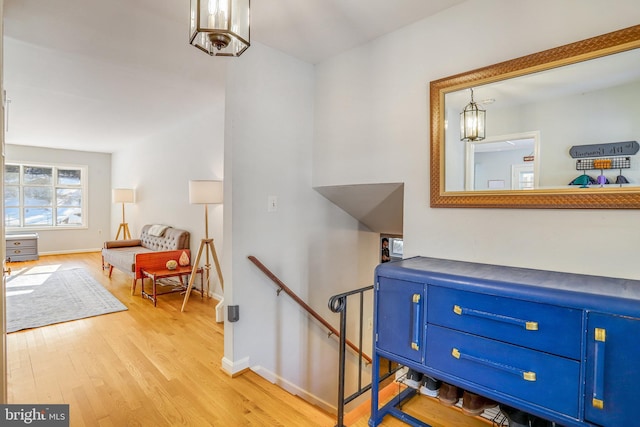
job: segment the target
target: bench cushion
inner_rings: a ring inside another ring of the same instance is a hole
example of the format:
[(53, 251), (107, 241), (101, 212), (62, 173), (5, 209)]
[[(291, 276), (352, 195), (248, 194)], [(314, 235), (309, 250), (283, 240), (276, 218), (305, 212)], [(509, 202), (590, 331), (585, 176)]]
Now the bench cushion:
[(154, 252), (150, 249), (139, 246), (134, 246), (130, 247), (123, 247), (111, 248), (107, 250), (103, 249), (103, 255), (105, 263), (116, 267), (124, 272), (133, 274), (135, 271), (135, 255), (139, 253)]

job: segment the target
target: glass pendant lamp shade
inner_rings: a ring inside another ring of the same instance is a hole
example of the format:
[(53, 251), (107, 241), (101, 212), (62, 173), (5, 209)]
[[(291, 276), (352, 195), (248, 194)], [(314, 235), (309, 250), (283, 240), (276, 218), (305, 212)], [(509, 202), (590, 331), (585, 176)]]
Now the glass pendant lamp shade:
[(190, 14), (190, 44), (212, 56), (240, 56), (250, 45), (250, 0), (190, 0), (191, 7)]
[(485, 110), (480, 109), (473, 99), (473, 89), (471, 89), (471, 101), (464, 109), (460, 115), (460, 135), (461, 141), (480, 141), (485, 139)]

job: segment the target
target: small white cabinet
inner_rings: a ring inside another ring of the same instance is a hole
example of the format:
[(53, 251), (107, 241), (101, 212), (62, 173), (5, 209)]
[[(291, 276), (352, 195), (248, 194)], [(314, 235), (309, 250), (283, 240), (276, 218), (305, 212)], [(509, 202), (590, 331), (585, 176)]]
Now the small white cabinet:
[(38, 233), (30, 233), (28, 234), (12, 234), (6, 235), (6, 258), (7, 262), (25, 261), (32, 260), (39, 260), (38, 249)]

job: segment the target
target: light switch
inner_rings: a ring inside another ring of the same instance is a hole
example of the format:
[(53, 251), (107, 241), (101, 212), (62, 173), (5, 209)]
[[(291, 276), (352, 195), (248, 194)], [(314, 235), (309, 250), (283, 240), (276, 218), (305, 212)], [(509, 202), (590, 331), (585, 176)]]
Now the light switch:
[(276, 212), (277, 210), (277, 196), (268, 196), (268, 202), (267, 211), (270, 212)]

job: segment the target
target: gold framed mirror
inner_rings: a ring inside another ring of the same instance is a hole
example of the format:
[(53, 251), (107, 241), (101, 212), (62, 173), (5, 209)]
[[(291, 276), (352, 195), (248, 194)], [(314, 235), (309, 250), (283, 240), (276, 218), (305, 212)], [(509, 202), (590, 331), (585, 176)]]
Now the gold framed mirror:
[[(638, 112), (632, 112), (633, 119), (620, 117), (616, 106), (602, 100), (604, 83), (617, 86), (618, 96), (623, 93), (627, 102), (640, 105), (640, 32), (640, 24), (625, 29), (430, 82), (431, 158), (431, 207), (520, 208), (619, 209), (640, 209), (640, 153), (628, 157), (629, 165), (624, 174), (634, 177), (623, 184), (613, 183), (615, 174), (622, 176), (624, 170), (591, 171), (603, 175), (596, 181), (602, 185), (571, 185), (574, 177), (588, 173), (579, 168), (576, 158), (570, 155), (571, 147), (637, 141), (640, 137)], [(458, 133), (460, 108), (454, 101), (462, 95), (469, 101), (469, 94), (486, 110), (486, 141), (501, 140), (503, 135), (539, 133), (539, 147), (519, 158), (537, 163), (526, 170), (538, 170), (543, 175), (534, 179), (544, 185), (528, 187), (505, 185), (505, 179), (488, 179), (489, 186), (475, 190), (468, 171), (480, 170), (479, 166), (467, 167), (468, 153), (475, 151), (469, 146), (480, 141), (461, 141)], [(563, 93), (563, 104), (556, 99), (537, 100), (535, 111), (530, 100), (525, 108), (506, 95), (520, 93), (520, 89), (505, 88), (507, 84), (530, 88), (528, 95), (542, 97), (547, 91), (524, 79), (553, 80), (555, 85), (548, 92)], [(583, 110), (594, 110), (600, 103), (606, 111), (592, 113), (607, 120), (605, 124), (599, 124)], [(578, 67), (595, 65), (592, 79)], [(560, 124), (567, 126), (556, 135), (550, 130)], [(516, 109), (525, 116), (514, 119), (513, 113)], [(616, 70), (610, 68), (614, 62), (623, 64)], [(511, 112), (511, 119), (506, 119), (505, 111)], [(512, 129), (516, 122), (524, 128)], [(547, 114), (547, 123), (539, 118)], [(623, 85), (614, 79), (624, 79)], [(564, 109), (553, 109), (562, 104)]]

